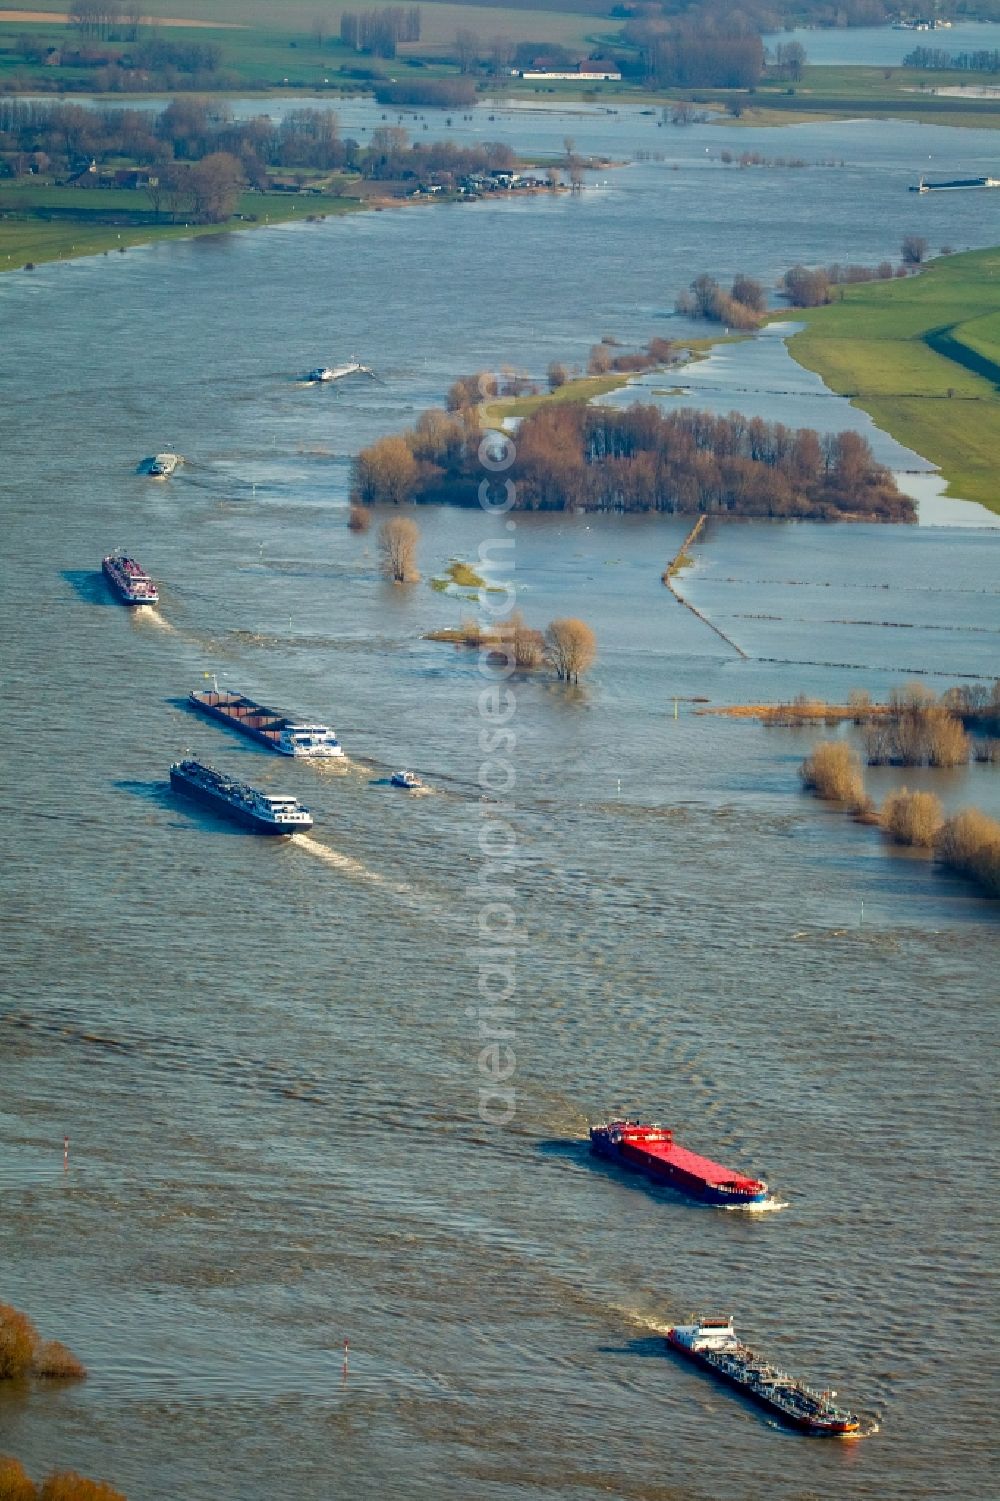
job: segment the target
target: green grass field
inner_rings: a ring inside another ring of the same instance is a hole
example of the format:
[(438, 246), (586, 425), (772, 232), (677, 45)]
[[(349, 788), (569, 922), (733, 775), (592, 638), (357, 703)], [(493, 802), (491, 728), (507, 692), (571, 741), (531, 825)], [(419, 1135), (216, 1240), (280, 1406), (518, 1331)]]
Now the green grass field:
[(799, 363), (822, 376), (827, 385), (869, 413), (879, 426), (940, 467), (949, 495), (974, 501), (1000, 512), (1000, 247), (937, 259), (914, 278), (844, 287), (842, 300), (825, 307), (794, 312), (807, 327), (789, 340), (790, 351)]
[[(352, 72), (372, 67), (402, 81), (455, 73), (455, 61), (447, 62), (459, 29), (477, 34), (485, 50), (497, 35), (515, 42), (560, 43), (578, 51), (596, 51), (616, 40), (621, 19), (574, 11), (569, 0), (565, 9), (538, 10), (479, 4), (453, 4), (427, 0), (421, 6), (422, 34), (420, 43), (403, 45), (392, 62), (348, 51), (338, 41), (341, 13), (358, 7), (354, 0), (185, 0), (151, 0), (144, 10), (151, 18), (172, 21), (163, 34), (176, 41), (214, 43), (222, 49), (222, 67), (231, 89), (327, 92), (333, 95), (366, 87)], [(738, 98), (744, 110), (743, 123), (777, 125), (820, 117), (891, 116), (958, 126), (999, 127), (1000, 113), (994, 100), (970, 100), (934, 94), (933, 88), (968, 81), (971, 75), (869, 67), (807, 67), (801, 81), (793, 87), (764, 80), (753, 94), (708, 90), (649, 94), (634, 83), (582, 85), (574, 81), (507, 85), (511, 93), (532, 99), (543, 95), (572, 102), (585, 98), (625, 98), (637, 102), (662, 103), (685, 97), (725, 105)], [(15, 49), (19, 33), (30, 33), (56, 46), (65, 40), (68, 31), (53, 0), (52, 21), (0, 20), (0, 87), (86, 92), (95, 90), (94, 70), (27, 64)], [(29, 0), (16, 0), (0, 10), (36, 14), (40, 8)]]
[(359, 201), (329, 196), (244, 193), (237, 206), (237, 216), (222, 225), (177, 225), (157, 221), (146, 193), (141, 191), (67, 188), (6, 182), (0, 184), (0, 270), (18, 270), (29, 264), (116, 251), (139, 244), (222, 232), (358, 211)]

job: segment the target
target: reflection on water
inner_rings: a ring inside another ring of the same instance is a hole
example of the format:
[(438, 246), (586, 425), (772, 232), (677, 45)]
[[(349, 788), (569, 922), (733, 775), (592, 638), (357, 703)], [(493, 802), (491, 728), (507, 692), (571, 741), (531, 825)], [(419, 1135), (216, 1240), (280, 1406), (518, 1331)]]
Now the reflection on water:
[[(40, 1473), (55, 1461), (112, 1477), (133, 1500), (255, 1494), (276, 1475), (289, 1496), (363, 1495), (496, 1497), (707, 1496), (743, 1501), (753, 1471), (778, 1501), (815, 1493), (887, 1500), (985, 1495), (990, 1385), (964, 1354), (978, 1338), (986, 1244), (981, 1166), (995, 921), (969, 888), (797, 792), (797, 766), (816, 735), (697, 715), (696, 703), (885, 691), (918, 667), (946, 681), (995, 669), (996, 537), (955, 528), (709, 525), (680, 586), (749, 653), (742, 661), (659, 583), (688, 526), (675, 518), (517, 515), (513, 574), (530, 623), (578, 613), (595, 627), (601, 656), (578, 693), (533, 673), (515, 678), (516, 988), (517, 1115), (504, 1131), (483, 1125), (477, 1111), (481, 675), (474, 654), (424, 638), (473, 610), (471, 601), (379, 582), (372, 539), (347, 532), (348, 454), (439, 400), (456, 373), (505, 358), (541, 373), (551, 358), (579, 358), (604, 330), (645, 340), (696, 270), (726, 272), (719, 223), (770, 280), (791, 260), (840, 259), (848, 224), (867, 260), (893, 252), (910, 202), (864, 210), (912, 170), (914, 127), (809, 127), (816, 154), (866, 155), (864, 171), (796, 175), (794, 193), (762, 219), (756, 179), (696, 160), (710, 137), (594, 117), (573, 133), (636, 144), (640, 127), (682, 161), (623, 168), (608, 195), (378, 216), (236, 237), (204, 256), (193, 243), (2, 279), (6, 432), (5, 727), (15, 773), (4, 781), (3, 1183), (4, 1295), (77, 1350), (92, 1378), (70, 1391), (0, 1396), (3, 1445)], [(786, 1366), (882, 1417), (880, 1437), (855, 1452), (793, 1440), (664, 1357), (660, 1336), (674, 1318), (721, 1309)], [(588, 1121), (615, 1108), (656, 1113), (693, 1144), (766, 1177), (787, 1207), (778, 1215), (711, 1214), (595, 1171), (584, 1150), (541, 1152), (540, 1142), (583, 1143)], [(309, 805), (316, 831), (285, 842), (227, 837), (228, 824), (179, 809), (165, 788), (169, 761), (186, 752)], [(334, 725), (351, 761), (335, 770), (283, 759), (186, 711), (183, 698), (206, 677)], [(423, 579), (507, 532), (476, 510), (428, 508), (419, 514)], [(163, 628), (105, 602), (93, 570), (118, 542), (133, 547), (160, 585)], [(315, 401), (288, 377), (356, 348), (386, 380)], [(160, 488), (132, 472), (168, 432), (192, 461)], [(989, 803), (996, 773), (976, 765), (934, 784), (948, 799)], [(417, 769), (437, 795), (393, 796), (370, 782), (401, 765)]]

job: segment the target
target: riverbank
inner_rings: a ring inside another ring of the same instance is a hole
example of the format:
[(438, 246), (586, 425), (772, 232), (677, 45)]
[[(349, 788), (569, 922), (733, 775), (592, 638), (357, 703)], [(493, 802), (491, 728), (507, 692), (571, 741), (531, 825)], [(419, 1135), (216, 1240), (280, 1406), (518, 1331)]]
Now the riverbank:
[[(1000, 247), (938, 258), (914, 277), (839, 287), (837, 302), (820, 308), (795, 310), (795, 318), (806, 326), (787, 341), (790, 354), (803, 366), (820, 376), (831, 389), (868, 413), (880, 428), (936, 465), (947, 483), (946, 495), (977, 502), (1000, 515), (996, 457), (1000, 447)], [(788, 318), (783, 309), (774, 318)]]
[(234, 217), (216, 224), (169, 223), (158, 218), (146, 193), (140, 190), (68, 188), (50, 185), (8, 181), (0, 184), (0, 271), (18, 270), (44, 263), (118, 251), (139, 245), (256, 228), (287, 222), (308, 222), (358, 211), (367, 206), (356, 199), (324, 194), (301, 197), (277, 193), (242, 193)]
[[(242, 192), (234, 215), (218, 223), (199, 224), (164, 220), (146, 190), (67, 187), (54, 182), (0, 181), (0, 270), (16, 270), (46, 262), (123, 250), (131, 246), (294, 222), (315, 222), (348, 213), (473, 200), (472, 195), (456, 192), (410, 193), (405, 196), (389, 191), (393, 184), (361, 179), (352, 180), (352, 193), (338, 195), (313, 188), (304, 193), (272, 192)], [(527, 182), (504, 189), (505, 199), (570, 192), (570, 187)]]

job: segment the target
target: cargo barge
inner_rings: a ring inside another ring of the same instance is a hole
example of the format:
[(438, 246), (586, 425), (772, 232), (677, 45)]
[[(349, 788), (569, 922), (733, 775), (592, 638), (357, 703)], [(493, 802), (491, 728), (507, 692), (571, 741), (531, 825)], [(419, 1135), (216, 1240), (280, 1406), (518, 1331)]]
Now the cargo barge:
[(657, 1124), (643, 1124), (626, 1119), (617, 1119), (590, 1128), (591, 1151), (630, 1170), (639, 1172), (710, 1204), (727, 1207), (744, 1206), (766, 1202), (769, 1187), (764, 1181), (746, 1176), (678, 1145), (674, 1140), (672, 1131)]
[(122, 553), (105, 556), (102, 562), (102, 571), (120, 602), (132, 606), (157, 603), (159, 597), (157, 588), (150, 577), (136, 560)]
[(695, 1324), (671, 1327), (665, 1340), (672, 1350), (695, 1363), (769, 1411), (787, 1425), (813, 1437), (859, 1438), (877, 1431), (877, 1424), (863, 1422), (860, 1416), (834, 1404), (835, 1391), (818, 1392), (801, 1383), (764, 1360), (738, 1339), (731, 1318), (709, 1318)]
[(174, 790), (204, 803), (213, 809), (261, 834), (274, 835), (288, 835), (310, 829), (314, 825), (310, 811), (291, 795), (265, 793), (192, 759), (170, 765), (170, 781)]
[(985, 176), (981, 177), (928, 183), (922, 177), (917, 186), (911, 186), (910, 190), (921, 194), (937, 191), (967, 190), (991, 188), (1000, 188), (1000, 177)]
[(283, 755), (318, 759), (343, 757), (344, 753), (334, 732), (325, 725), (296, 719), (279, 710), (265, 706), (239, 693), (215, 689), (209, 690), (194, 690), (189, 695), (189, 702), (199, 710), (225, 723)]

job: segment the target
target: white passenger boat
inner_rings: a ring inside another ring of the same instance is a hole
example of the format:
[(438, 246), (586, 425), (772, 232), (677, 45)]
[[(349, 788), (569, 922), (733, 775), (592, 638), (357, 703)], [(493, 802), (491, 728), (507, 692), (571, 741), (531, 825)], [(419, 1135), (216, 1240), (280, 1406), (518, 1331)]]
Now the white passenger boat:
[(160, 477), (169, 477), (177, 467), (180, 462), (179, 455), (168, 452), (162, 452), (155, 455), (150, 464), (149, 472), (151, 476)]

